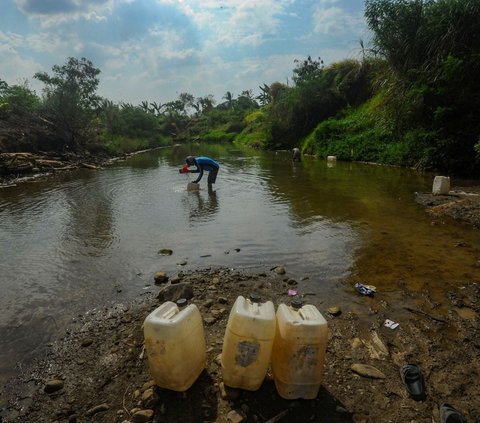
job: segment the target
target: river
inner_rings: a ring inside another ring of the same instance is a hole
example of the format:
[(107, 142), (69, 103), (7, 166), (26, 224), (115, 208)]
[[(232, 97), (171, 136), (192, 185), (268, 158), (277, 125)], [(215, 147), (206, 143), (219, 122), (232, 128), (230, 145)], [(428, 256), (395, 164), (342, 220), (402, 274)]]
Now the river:
[[(335, 164), (309, 157), (293, 164), (288, 152), (259, 152), (222, 145), (189, 145), (142, 153), (100, 171), (85, 170), (0, 189), (0, 383), (14, 375), (25, 364), (46, 352), (48, 343), (61, 336), (78, 315), (109, 305), (125, 304), (146, 292), (157, 292), (152, 275), (157, 271), (165, 271), (170, 275), (199, 268), (223, 266), (247, 272), (270, 272), (275, 265), (284, 265), (288, 276), (300, 280), (299, 291), (317, 296), (318, 301), (348, 305), (353, 309), (362, 307), (352, 285), (357, 281), (372, 284), (391, 298), (406, 290), (426, 290), (441, 307), (449, 286), (480, 280), (479, 271), (474, 265), (480, 255), (480, 232), (449, 221), (435, 221), (413, 200), (415, 191), (430, 191), (434, 175), (398, 168), (339, 162)], [(186, 192), (186, 184), (195, 177), (178, 173), (187, 154), (208, 155), (218, 160), (221, 166), (214, 193), (207, 193), (205, 175), (200, 192)], [(172, 256), (158, 254), (164, 248), (173, 250)]]

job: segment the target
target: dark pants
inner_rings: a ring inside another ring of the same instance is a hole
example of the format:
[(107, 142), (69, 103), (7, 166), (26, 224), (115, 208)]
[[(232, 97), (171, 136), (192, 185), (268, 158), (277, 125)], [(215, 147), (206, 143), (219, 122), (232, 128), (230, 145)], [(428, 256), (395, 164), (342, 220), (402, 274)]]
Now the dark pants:
[(217, 168), (210, 171), (209, 172), (208, 178), (207, 181), (209, 185), (214, 184), (216, 181), (217, 176), (218, 172), (219, 169)]

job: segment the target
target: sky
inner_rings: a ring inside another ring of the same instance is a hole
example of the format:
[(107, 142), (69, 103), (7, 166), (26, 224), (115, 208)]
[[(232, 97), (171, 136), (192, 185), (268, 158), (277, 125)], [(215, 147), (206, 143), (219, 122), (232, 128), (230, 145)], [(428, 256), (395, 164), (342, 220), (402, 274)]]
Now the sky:
[(40, 96), (43, 85), (32, 77), (37, 72), (46, 72), (52, 76), (52, 65), (65, 65), (69, 57), (89, 59), (100, 72), (97, 94), (114, 102), (138, 105), (143, 101), (163, 103), (177, 99), (180, 94), (186, 92), (198, 97), (213, 95), (218, 105), (228, 90), (236, 98), (243, 90), (251, 90), (254, 95), (260, 94), (259, 86), (275, 82), (290, 83), (296, 60), (305, 60), (309, 55), (314, 59), (322, 58), (326, 66), (345, 59), (357, 59), (361, 57), (360, 40), (368, 41), (368, 32), (363, 14), (364, 0), (1, 0), (0, 13), (0, 78), (10, 85), (27, 83)]

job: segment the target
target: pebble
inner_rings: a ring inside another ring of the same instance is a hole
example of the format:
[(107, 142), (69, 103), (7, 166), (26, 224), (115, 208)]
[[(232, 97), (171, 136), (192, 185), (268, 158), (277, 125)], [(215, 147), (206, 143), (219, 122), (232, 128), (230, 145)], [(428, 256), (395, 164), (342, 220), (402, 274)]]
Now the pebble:
[(337, 306), (334, 306), (327, 309), (327, 312), (333, 316), (338, 316), (342, 313), (341, 308)]
[(205, 316), (204, 321), (207, 325), (211, 325), (211, 324), (215, 323), (215, 322), (217, 319), (213, 317), (206, 317)]
[(384, 379), (386, 378), (385, 374), (376, 368), (370, 365), (361, 364), (355, 363), (357, 364), (352, 364), (351, 369), (353, 371), (361, 376), (370, 378), (379, 379)]
[(93, 344), (93, 340), (89, 338), (82, 340), (81, 346), (83, 347), (87, 347)]
[(156, 284), (159, 284), (168, 282), (168, 277), (166, 274), (166, 272), (161, 271), (154, 273), (154, 280)]
[(108, 404), (107, 403), (103, 403), (103, 404), (98, 405), (88, 410), (87, 410), (86, 414), (87, 416), (91, 416), (100, 412), (106, 411), (110, 408)]
[(138, 411), (132, 415), (132, 423), (142, 423), (147, 422), (152, 420), (154, 415), (154, 411), (150, 409), (144, 409), (146, 410), (142, 410)]
[(158, 251), (158, 254), (163, 255), (171, 255), (173, 254), (173, 250), (169, 249), (162, 249)]
[(63, 388), (64, 386), (64, 381), (59, 379), (55, 379), (57, 380), (52, 380), (46, 383), (44, 390), (47, 393), (52, 393), (57, 391)]
[(244, 417), (239, 412), (235, 410), (231, 410), (227, 415), (227, 421), (230, 423), (240, 423), (244, 421)]
[(276, 274), (282, 275), (286, 273), (286, 271), (284, 267), (282, 266), (276, 266), (274, 270)]

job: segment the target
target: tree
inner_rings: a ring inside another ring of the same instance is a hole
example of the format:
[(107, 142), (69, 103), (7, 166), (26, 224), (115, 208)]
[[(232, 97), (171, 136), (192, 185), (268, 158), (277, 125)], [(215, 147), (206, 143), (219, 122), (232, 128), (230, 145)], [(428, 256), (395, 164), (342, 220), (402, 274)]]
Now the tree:
[(229, 108), (232, 108), (233, 102), (234, 101), (233, 94), (229, 91), (228, 90), (222, 98), (226, 100), (228, 109)]
[(321, 76), (324, 65), (322, 60), (319, 56), (318, 60), (312, 60), (311, 56), (308, 56), (306, 60), (300, 61), (296, 59), (293, 62), (297, 64), (293, 72), (294, 76), (292, 78), (297, 85), (311, 82), (317, 79)]
[(259, 86), (261, 93), (255, 98), (259, 101), (260, 105), (264, 106), (270, 103), (271, 99), (270, 92), (270, 87), (266, 84), (264, 83), (263, 87)]
[(20, 115), (25, 115), (34, 112), (38, 107), (40, 103), (40, 100), (36, 94), (29, 87), (28, 81), (23, 81), (23, 83), (9, 86), (4, 80), (0, 80), (0, 108), (1, 108), (11, 114)]
[(45, 109), (48, 119), (54, 123), (61, 147), (76, 150), (85, 150), (87, 143), (94, 137), (94, 123), (95, 111), (100, 102), (100, 98), (96, 94), (99, 81), (98, 77), (100, 70), (94, 67), (91, 61), (84, 58), (78, 59), (70, 57), (65, 65), (61, 66), (56, 65), (52, 66), (53, 76), (43, 72), (37, 72), (34, 77), (45, 84), (43, 91)]
[(373, 32), (372, 51), (387, 61), (386, 71), (381, 75), (386, 105), (398, 136), (414, 129), (424, 130), (431, 134), (423, 150), (429, 157), (432, 167), (441, 168), (451, 172), (467, 173), (474, 170), (477, 165), (473, 160), (475, 156), (474, 144), (478, 143), (480, 104), (480, 80), (476, 77), (480, 68), (480, 2), (471, 0), (365, 0), (365, 15), (367, 23)]

